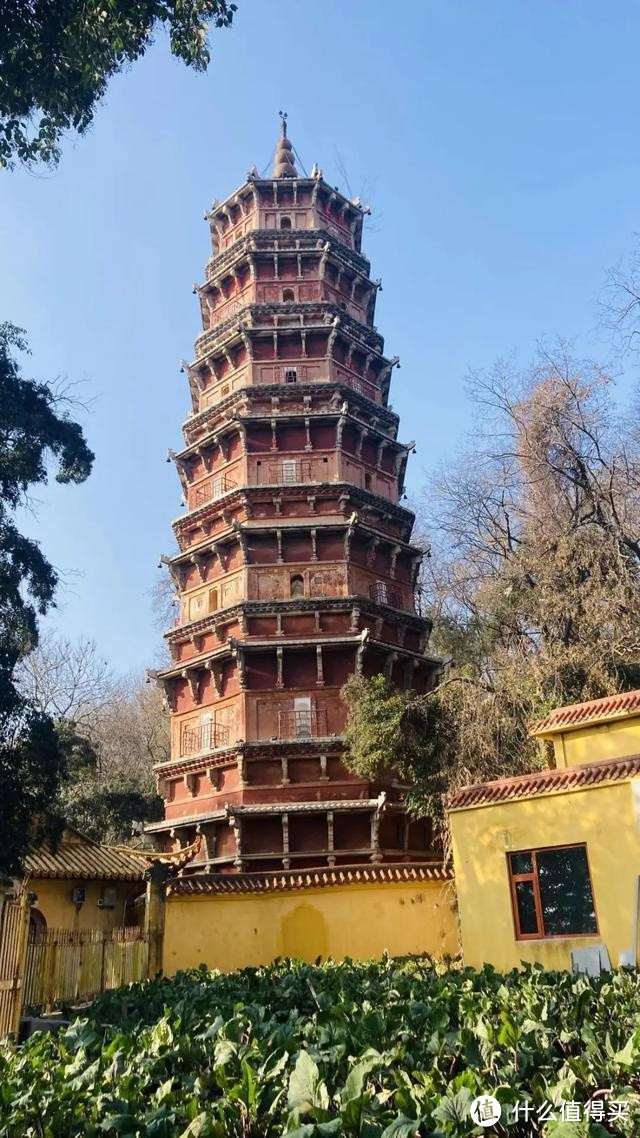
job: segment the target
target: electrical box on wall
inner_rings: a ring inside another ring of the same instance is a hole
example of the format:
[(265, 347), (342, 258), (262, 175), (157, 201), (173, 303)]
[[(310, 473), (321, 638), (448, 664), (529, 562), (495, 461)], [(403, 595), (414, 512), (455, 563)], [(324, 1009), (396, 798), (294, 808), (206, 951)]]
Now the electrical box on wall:
[(72, 901), (74, 905), (79, 906), (84, 905), (86, 898), (86, 892), (84, 887), (75, 887), (72, 891)]
[(97, 904), (100, 909), (111, 909), (115, 908), (117, 899), (117, 890), (112, 887), (106, 887), (103, 892), (103, 896), (98, 900)]

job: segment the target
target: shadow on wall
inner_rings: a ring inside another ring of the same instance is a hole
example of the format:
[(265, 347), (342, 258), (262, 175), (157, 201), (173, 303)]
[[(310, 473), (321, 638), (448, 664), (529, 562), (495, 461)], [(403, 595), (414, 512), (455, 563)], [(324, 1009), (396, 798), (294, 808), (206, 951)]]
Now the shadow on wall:
[(326, 922), (321, 912), (309, 904), (300, 904), (291, 912), (284, 916), (281, 922), (282, 948), (282, 956), (298, 957), (309, 960), (321, 956), (325, 957), (329, 955), (329, 940)]

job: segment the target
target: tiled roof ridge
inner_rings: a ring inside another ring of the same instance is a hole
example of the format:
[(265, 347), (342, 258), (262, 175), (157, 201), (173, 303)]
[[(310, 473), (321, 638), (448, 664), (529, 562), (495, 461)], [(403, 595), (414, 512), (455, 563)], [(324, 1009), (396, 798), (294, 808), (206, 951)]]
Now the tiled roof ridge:
[(363, 884), (385, 881), (393, 882), (434, 880), (445, 881), (451, 879), (452, 873), (440, 863), (404, 863), (384, 865), (326, 867), (304, 870), (287, 870), (258, 873), (246, 873), (223, 875), (198, 874), (173, 880), (169, 885), (168, 892), (175, 895), (201, 895), (211, 893), (263, 893), (358, 883)]
[(55, 848), (45, 842), (28, 853), (23, 862), (23, 871), (32, 877), (86, 880), (143, 880), (145, 867), (134, 854), (129, 854), (123, 850), (103, 844), (88, 838), (81, 842), (66, 842), (62, 839)]
[(640, 773), (640, 753), (617, 759), (609, 759), (573, 767), (540, 771), (469, 786), (453, 793), (448, 802), (448, 809), (454, 810), (470, 806), (500, 802), (541, 795), (559, 789), (569, 789), (611, 781), (619, 781)]
[(535, 736), (542, 735), (549, 731), (555, 731), (565, 727), (579, 727), (603, 718), (617, 715), (624, 716), (636, 710), (640, 713), (640, 688), (595, 699), (556, 708), (532, 726), (529, 734)]

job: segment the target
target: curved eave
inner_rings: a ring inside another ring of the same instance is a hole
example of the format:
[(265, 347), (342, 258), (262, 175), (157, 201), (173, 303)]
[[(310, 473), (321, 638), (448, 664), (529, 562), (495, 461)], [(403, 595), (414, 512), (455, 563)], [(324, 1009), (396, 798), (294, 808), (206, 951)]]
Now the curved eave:
[[(185, 622), (166, 630), (163, 637), (170, 643), (181, 643), (205, 634), (219, 624), (227, 624), (242, 615), (302, 615), (315, 612), (339, 611), (350, 612), (356, 606), (367, 615), (382, 612), (399, 623), (420, 632), (431, 632), (432, 621), (414, 612), (378, 602), (364, 595), (349, 594), (345, 596), (290, 599), (286, 598), (267, 600), (244, 600), (228, 606), (195, 621)], [(316, 633), (317, 639), (322, 640), (322, 633)]]
[(249, 254), (259, 257), (272, 257), (274, 253), (295, 256), (299, 253), (305, 255), (322, 254), (327, 242), (333, 255), (343, 263), (347, 269), (375, 284), (370, 277), (370, 261), (364, 254), (352, 249), (326, 229), (319, 227), (312, 229), (275, 230), (271, 229), (251, 229), (222, 253), (213, 256), (207, 264), (205, 281), (196, 287), (198, 291), (205, 290), (227, 274), (231, 268), (247, 258)]
[(387, 656), (391, 654), (395, 655), (398, 661), (412, 662), (417, 666), (424, 664), (434, 670), (441, 668), (442, 662), (441, 657), (433, 656), (370, 636), (363, 642), (362, 633), (342, 636), (320, 636), (316, 633), (308, 638), (287, 636), (265, 639), (241, 637), (234, 638), (234, 645), (226, 644), (155, 672), (155, 678), (160, 683), (176, 679), (184, 679), (187, 672), (203, 671), (208, 664), (231, 657), (239, 651), (246, 655), (268, 651), (273, 653), (279, 648), (286, 649), (291, 652), (308, 650), (319, 645), (324, 649), (358, 648), (375, 649)]
[[(380, 419), (388, 421), (391, 430), (397, 430), (400, 415), (358, 391), (343, 381), (327, 379), (314, 381), (298, 382), (294, 385), (285, 383), (261, 384), (248, 384), (238, 388), (219, 402), (189, 417), (183, 422), (182, 429), (185, 436), (219, 415), (223, 421), (207, 435), (203, 435), (176, 454), (175, 458), (188, 458), (194, 446), (203, 446), (212, 435), (218, 436), (235, 431), (238, 419), (225, 413), (231, 412), (234, 406), (253, 395), (256, 399), (277, 396), (281, 396), (283, 392), (293, 399), (293, 394), (304, 397), (338, 392), (348, 402), (353, 400), (360, 405), (364, 405), (368, 413), (375, 412)], [(257, 412), (252, 418), (270, 420), (274, 418), (279, 422), (291, 417), (309, 417), (340, 414), (340, 410), (329, 409), (307, 412), (299, 411)], [(368, 423), (363, 421), (365, 428), (379, 430)]]
[[(316, 312), (321, 316), (337, 319), (342, 327), (353, 330), (354, 335), (372, 354), (384, 356), (384, 339), (374, 326), (367, 325), (351, 316), (336, 304), (330, 301), (248, 303), (211, 329), (204, 330), (195, 340), (196, 359), (191, 366), (196, 367), (215, 351), (217, 347), (222, 347), (229, 333), (243, 327), (243, 320), (248, 317), (249, 323), (244, 325), (244, 331), (260, 332), (260, 324), (254, 322), (271, 317), (299, 316), (303, 318)], [(310, 325), (277, 325), (264, 323), (261, 330), (283, 332), (301, 327), (309, 330)], [(324, 328), (329, 327), (325, 320)]]
[[(319, 530), (352, 528), (389, 544), (395, 545), (412, 556), (424, 556), (426, 551), (359, 519), (352, 521), (349, 517), (310, 515), (304, 518), (277, 517), (267, 520), (249, 518), (245, 521), (227, 525), (225, 529), (169, 558), (171, 565), (189, 559), (192, 555), (208, 551), (213, 543), (227, 544), (235, 538), (239, 528), (242, 532), (272, 531), (279, 529), (283, 532), (308, 531), (311, 527)], [(196, 528), (202, 521), (235, 507), (246, 505), (242, 498), (251, 498), (250, 490), (256, 489), (270, 496), (284, 496), (285, 489), (289, 491), (288, 497), (304, 497), (306, 487), (311, 486), (317, 493), (325, 491), (325, 498), (333, 492), (348, 491), (348, 502), (358, 497), (358, 489), (346, 483), (290, 484), (264, 484), (258, 487), (244, 487), (240, 490), (233, 490), (224, 496), (173, 522), (173, 529), (177, 536), (182, 535), (185, 529)], [(382, 515), (388, 513), (392, 518), (394, 509), (400, 513), (398, 520), (407, 525), (413, 517), (411, 512), (367, 491), (361, 491)]]

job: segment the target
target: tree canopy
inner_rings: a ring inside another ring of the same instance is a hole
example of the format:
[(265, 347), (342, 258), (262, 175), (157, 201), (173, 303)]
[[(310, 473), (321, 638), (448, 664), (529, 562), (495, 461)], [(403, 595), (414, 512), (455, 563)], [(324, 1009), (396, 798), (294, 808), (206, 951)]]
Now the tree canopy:
[(143, 55), (152, 42), (157, 28), (167, 29), (172, 53), (193, 69), (204, 70), (209, 63), (208, 24), (220, 29), (231, 25), (237, 5), (226, 0), (107, 0), (15, 0), (0, 6), (0, 166), (11, 165), (14, 161), (54, 163), (59, 159), (59, 143), (64, 132), (74, 130), (83, 135), (90, 125), (96, 108), (112, 76)]
[(54, 602), (57, 574), (36, 541), (22, 534), (16, 525), (15, 510), (26, 503), (33, 487), (47, 483), (52, 460), (56, 468), (56, 479), (63, 483), (81, 483), (91, 472), (94, 457), (87, 445), (80, 427), (70, 416), (67, 400), (45, 383), (23, 378), (14, 353), (27, 348), (21, 331), (8, 323), (0, 326), (0, 787), (0, 831), (4, 837), (0, 851), (0, 874), (15, 870), (25, 849), (41, 828), (65, 769), (65, 753), (50, 717), (42, 712), (19, 691), (15, 681), (15, 667), (38, 643), (38, 616), (45, 614)]
[(476, 427), (468, 448), (432, 479), (425, 491), (421, 521), (431, 542), (431, 557), (425, 562), (422, 584), (435, 622), (431, 648), (445, 659), (445, 682), (430, 695), (395, 691), (378, 678), (347, 684), (349, 762), (360, 772), (384, 765), (398, 770), (410, 784), (414, 807), (443, 819), (446, 792), (463, 784), (522, 772), (545, 761), (529, 734), (530, 725), (553, 707), (639, 685), (640, 679), (640, 444), (636, 415), (619, 416), (614, 403), (611, 377), (597, 365), (574, 360), (562, 344), (553, 352), (542, 351), (532, 367), (521, 373), (509, 361), (497, 364), (489, 373), (472, 375), (470, 390), (476, 409)]

